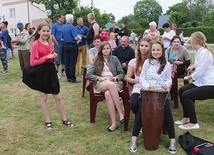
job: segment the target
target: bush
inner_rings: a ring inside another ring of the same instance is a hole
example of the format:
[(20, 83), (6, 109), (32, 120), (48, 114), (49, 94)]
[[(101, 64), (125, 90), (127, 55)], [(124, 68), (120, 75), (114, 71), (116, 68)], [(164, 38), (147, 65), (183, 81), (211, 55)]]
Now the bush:
[[(190, 37), (193, 32), (200, 31), (204, 33), (207, 39), (207, 43), (214, 43), (214, 27), (192, 27), (188, 28), (177, 28), (176, 32), (178, 36), (182, 30), (184, 33), (184, 37)], [(139, 36), (143, 35), (143, 34), (146, 29), (131, 29)], [(160, 34), (163, 34), (164, 30), (162, 29), (158, 29), (160, 32)], [(128, 31), (130, 31), (129, 33), (130, 35), (131, 30)]]

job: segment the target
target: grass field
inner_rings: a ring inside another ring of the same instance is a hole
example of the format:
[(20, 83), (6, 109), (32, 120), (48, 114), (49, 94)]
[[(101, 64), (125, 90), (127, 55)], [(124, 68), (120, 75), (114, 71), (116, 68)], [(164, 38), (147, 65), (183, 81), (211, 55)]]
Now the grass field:
[[(131, 113), (129, 125), (129, 130), (125, 132), (122, 125), (119, 126), (119, 129), (112, 133), (107, 132), (106, 129), (109, 125), (110, 120), (107, 112), (105, 103), (101, 101), (98, 105), (96, 120), (96, 123), (92, 124), (89, 121), (89, 95), (87, 91), (84, 98), (81, 97), (82, 84), (73, 84), (66, 82), (66, 78), (64, 77), (60, 80), (61, 88), (61, 95), (65, 103), (66, 112), (69, 119), (73, 121), (76, 125), (73, 129), (63, 126), (57, 111), (56, 106), (51, 95), (48, 98), (49, 107), (54, 128), (53, 132), (47, 132), (43, 126), (43, 117), (39, 106), (38, 93), (35, 91), (29, 88), (21, 82), (21, 74), (16, 52), (16, 59), (9, 60), (9, 74), (0, 77), (0, 130), (0, 155), (83, 155), (127, 155), (131, 154), (128, 149), (134, 119), (134, 115)], [(205, 101), (197, 101), (196, 108), (199, 123), (201, 128), (199, 130), (189, 131), (194, 135), (214, 142), (214, 107), (213, 100), (209, 100)], [(134, 154), (157, 155), (164, 155), (169, 154), (167, 151), (169, 137), (162, 135), (158, 151), (148, 151), (144, 149), (142, 135), (140, 135), (138, 143), (138, 151)], [(180, 119), (182, 116), (181, 104), (178, 109), (172, 109), (174, 120)], [(186, 131), (182, 130), (175, 126), (176, 134), (176, 139)], [(178, 143), (177, 145), (178, 155), (185, 155)], [(81, 80), (82, 76), (77, 78)]]

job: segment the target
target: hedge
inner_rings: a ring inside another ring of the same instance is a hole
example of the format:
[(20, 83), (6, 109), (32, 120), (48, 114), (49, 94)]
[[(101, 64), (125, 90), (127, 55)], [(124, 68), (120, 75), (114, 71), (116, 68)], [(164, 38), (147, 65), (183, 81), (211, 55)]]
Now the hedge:
[[(178, 28), (176, 29), (176, 33), (179, 35), (182, 30), (184, 33), (184, 37), (190, 37), (193, 32), (200, 31), (204, 33), (207, 39), (207, 43), (214, 43), (214, 27), (192, 27), (188, 28)], [(133, 29), (129, 31), (131, 32), (133, 30), (136, 34), (140, 35), (144, 35), (143, 34), (146, 29)], [(157, 29), (159, 30), (162, 35), (164, 31), (163, 29)]]

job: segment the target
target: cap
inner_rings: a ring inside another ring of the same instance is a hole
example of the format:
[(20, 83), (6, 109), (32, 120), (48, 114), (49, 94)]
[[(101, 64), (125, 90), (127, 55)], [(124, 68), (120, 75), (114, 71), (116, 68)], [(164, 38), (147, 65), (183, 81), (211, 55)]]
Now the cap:
[(21, 28), (25, 26), (22, 24), (24, 23), (20, 22), (18, 23), (17, 24), (17, 28)]

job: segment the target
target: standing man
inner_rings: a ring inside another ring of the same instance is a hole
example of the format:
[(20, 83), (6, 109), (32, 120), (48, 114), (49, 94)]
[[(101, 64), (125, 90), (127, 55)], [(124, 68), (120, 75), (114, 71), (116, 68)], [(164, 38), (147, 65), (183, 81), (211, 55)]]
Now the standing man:
[(116, 26), (116, 25), (115, 21), (112, 22), (112, 26), (115, 36), (115, 41), (118, 47), (119, 43), (118, 34), (119, 34), (119, 30)]
[[(78, 18), (77, 19), (77, 26), (74, 28), (76, 28), (77, 36), (79, 36), (83, 39), (79, 40), (79, 41), (77, 45), (78, 45), (78, 56), (76, 66), (76, 75), (79, 75), (82, 70), (86, 65), (87, 51), (87, 39), (88, 29), (87, 27), (83, 25), (83, 19), (84, 18), (80, 17)], [(82, 59), (82, 63), (80, 66), (80, 59)], [(81, 71), (80, 69), (81, 67)]]
[(87, 16), (88, 21), (91, 25), (89, 28), (89, 30), (87, 36), (87, 40), (89, 47), (89, 49), (93, 47), (93, 43), (94, 37), (95, 36), (99, 35), (99, 31), (100, 27), (98, 23), (97, 23), (95, 19), (95, 15), (93, 13), (89, 13)]
[(119, 32), (120, 37), (127, 36), (128, 36), (128, 30), (125, 25), (125, 23), (121, 23), (121, 28)]
[(29, 48), (30, 50), (29, 43), (29, 33), (25, 28), (22, 22), (18, 22), (20, 23), (17, 23), (17, 28), (18, 28), (20, 32), (19, 33), (17, 36), (16, 40), (12, 40), (12, 42), (18, 45), (18, 55), (20, 66), (20, 67), (23, 73), (23, 71), (25, 66), (28, 65), (29, 65), (30, 59), (30, 52)]
[(0, 35), (0, 40), (3, 44), (2, 46), (0, 43), (0, 56), (2, 63), (3, 69), (4, 70), (0, 72), (0, 76), (1, 75), (7, 74), (8, 70), (8, 62), (6, 58), (7, 55), (6, 52), (8, 48), (8, 44), (7, 46), (8, 42), (7, 44), (9, 34), (7, 29), (8, 23), (7, 21), (3, 21), (2, 24), (1, 28), (2, 30), (1, 34)]
[(64, 47), (66, 58), (65, 70), (66, 72), (67, 81), (73, 83), (78, 83), (81, 81), (77, 81), (76, 78), (75, 72), (76, 68), (76, 65), (78, 54), (77, 40), (80, 40), (81, 38), (82, 37), (78, 37), (76, 31), (75, 27), (73, 25), (73, 16), (72, 14), (68, 14), (65, 16), (66, 20), (66, 24), (63, 26), (62, 31), (62, 37), (64, 41)]
[(127, 72), (128, 64), (131, 59), (135, 58), (135, 52), (133, 48), (129, 46), (129, 37), (127, 36), (123, 36), (121, 39), (121, 45), (115, 48), (113, 52), (113, 56), (114, 55), (118, 58), (121, 63), (123, 70), (125, 73), (126, 74)]
[(170, 46), (171, 42), (171, 40), (176, 34), (174, 30), (171, 30), (170, 25), (168, 23), (164, 23), (166, 24), (163, 24), (162, 28), (164, 29), (164, 32), (162, 36), (164, 47), (165, 50)]
[[(62, 28), (64, 24), (65, 18), (64, 14), (59, 14), (58, 17), (58, 21), (55, 23), (53, 25), (51, 29), (51, 34), (52, 40), (54, 43), (54, 49), (58, 56), (55, 62), (56, 69), (58, 76), (59, 80), (60, 79), (64, 72), (65, 68), (65, 56), (64, 47), (63, 43), (64, 44), (62, 40)], [(60, 64), (61, 66), (61, 76), (58, 72), (59, 68)]]

